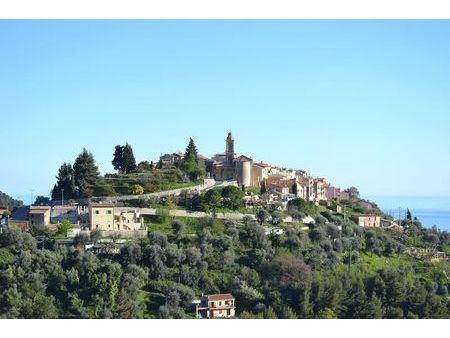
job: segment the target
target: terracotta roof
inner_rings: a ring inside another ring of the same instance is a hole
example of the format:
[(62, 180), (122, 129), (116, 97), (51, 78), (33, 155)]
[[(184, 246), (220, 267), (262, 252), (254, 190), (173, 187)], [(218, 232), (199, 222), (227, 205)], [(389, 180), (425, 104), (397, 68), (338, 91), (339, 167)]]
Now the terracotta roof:
[(250, 158), (246, 156), (242, 155), (235, 159), (236, 162), (250, 162), (254, 161)]
[(269, 164), (267, 164), (262, 162), (261, 162), (259, 163), (255, 163), (254, 165), (264, 168), (270, 168), (273, 167)]
[(219, 294), (215, 295), (208, 295), (208, 301), (214, 301), (212, 302), (218, 301), (231, 300), (235, 300), (235, 298), (230, 294)]

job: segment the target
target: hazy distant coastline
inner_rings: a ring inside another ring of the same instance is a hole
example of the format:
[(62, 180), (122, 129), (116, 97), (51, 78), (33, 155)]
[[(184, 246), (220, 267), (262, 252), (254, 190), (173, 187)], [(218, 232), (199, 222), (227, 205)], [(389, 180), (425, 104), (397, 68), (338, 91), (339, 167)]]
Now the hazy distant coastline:
[(389, 214), (398, 219), (399, 212), (403, 218), (408, 208), (409, 208), (413, 215), (419, 219), (425, 227), (431, 227), (435, 225), (442, 230), (450, 231), (450, 196), (422, 197), (418, 196), (414, 197), (410, 196), (366, 196), (364, 197), (374, 202), (387, 214)]

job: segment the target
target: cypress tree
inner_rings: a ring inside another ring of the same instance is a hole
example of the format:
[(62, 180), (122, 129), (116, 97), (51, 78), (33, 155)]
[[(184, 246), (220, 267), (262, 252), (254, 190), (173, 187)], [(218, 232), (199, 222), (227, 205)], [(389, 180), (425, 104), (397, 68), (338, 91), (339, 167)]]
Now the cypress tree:
[(118, 174), (123, 173), (123, 157), (124, 147), (119, 145), (118, 144), (115, 148), (115, 151), (113, 155), (114, 157), (112, 162), (114, 169), (118, 171), (120, 173)]
[(123, 148), (123, 172), (126, 174), (135, 171), (137, 167), (136, 165), (136, 161), (134, 155), (132, 147), (127, 143)]

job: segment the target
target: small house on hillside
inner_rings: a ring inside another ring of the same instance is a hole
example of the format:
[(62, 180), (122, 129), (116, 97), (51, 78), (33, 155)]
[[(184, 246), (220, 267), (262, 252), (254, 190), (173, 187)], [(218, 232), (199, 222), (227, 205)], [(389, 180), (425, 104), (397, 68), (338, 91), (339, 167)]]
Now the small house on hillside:
[(381, 226), (381, 217), (374, 214), (364, 214), (366, 215), (362, 215), (356, 216), (354, 220), (355, 220), (360, 227), (369, 228), (380, 228)]
[(209, 295), (203, 296), (197, 309), (196, 313), (198, 318), (219, 319), (219, 318), (226, 319), (235, 317), (235, 298), (230, 294), (219, 294), (215, 295)]

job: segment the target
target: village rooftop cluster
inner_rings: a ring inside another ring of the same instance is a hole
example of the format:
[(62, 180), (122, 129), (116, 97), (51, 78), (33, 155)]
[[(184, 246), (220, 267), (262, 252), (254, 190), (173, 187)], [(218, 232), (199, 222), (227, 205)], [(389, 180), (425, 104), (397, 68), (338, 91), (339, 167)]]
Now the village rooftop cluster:
[[(185, 189), (178, 189), (143, 195), (138, 198), (174, 198), (176, 202), (183, 191), (193, 194), (219, 187), (232, 185), (244, 189), (259, 189), (263, 194), (247, 193), (244, 197), (246, 209), (270, 207), (280, 210), (286, 210), (289, 201), (297, 198), (331, 207), (330, 201), (337, 201), (334, 212), (343, 212), (342, 207), (339, 203), (350, 199), (350, 194), (328, 183), (326, 179), (313, 177), (303, 170), (289, 170), (261, 162), (255, 163), (250, 157), (243, 155), (238, 156), (235, 152), (235, 141), (233, 136), (230, 132), (226, 139), (226, 151), (209, 158), (198, 154), (198, 163), (206, 171), (207, 175), (203, 184)], [(64, 219), (69, 220), (72, 225), (71, 235), (74, 236), (83, 231), (88, 231), (96, 229), (105, 232), (120, 232), (122, 236), (138, 237), (147, 235), (143, 216), (156, 216), (157, 210), (145, 208), (133, 208), (120, 206), (121, 202), (136, 198), (136, 196), (115, 196), (100, 198), (93, 197), (83, 205), (58, 205), (59, 201), (54, 201), (54, 206), (26, 206), (19, 208), (8, 221), (8, 225), (25, 230), (34, 227), (42, 229), (48, 227), (55, 227)], [(362, 227), (379, 227), (388, 228), (396, 225), (391, 220), (387, 220), (371, 212), (372, 207), (371, 203), (362, 201), (367, 212), (359, 216), (357, 223)], [(184, 154), (180, 153), (162, 155), (158, 164), (164, 169), (170, 169), (179, 161), (183, 160)], [(194, 217), (198, 218), (209, 216), (205, 213), (192, 213), (179, 211), (177, 216)], [(231, 214), (218, 216), (238, 220), (247, 217), (255, 217), (251, 214)], [(314, 219), (306, 217), (302, 223), (314, 223)], [(282, 221), (288, 223), (293, 221), (288, 217)]]

